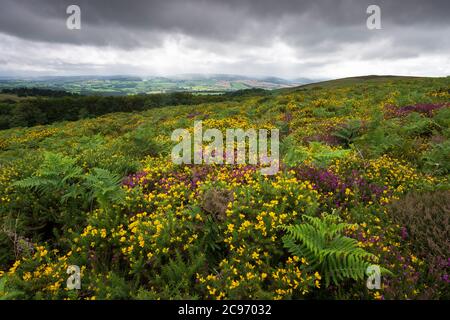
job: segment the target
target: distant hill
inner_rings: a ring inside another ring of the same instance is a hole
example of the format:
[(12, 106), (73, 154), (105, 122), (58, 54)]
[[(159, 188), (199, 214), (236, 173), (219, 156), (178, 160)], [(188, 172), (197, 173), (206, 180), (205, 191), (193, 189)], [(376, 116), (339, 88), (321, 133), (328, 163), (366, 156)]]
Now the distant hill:
[(220, 74), (184, 74), (172, 76), (155, 76), (143, 77), (123, 75), (105, 76), (69, 76), (57, 77), (53, 76), (26, 78), (16, 78), (0, 79), (0, 89), (34, 88), (47, 89), (62, 91), (85, 95), (93, 95), (116, 96), (139, 94), (164, 93), (177, 92), (189, 92), (203, 94), (213, 94), (251, 89), (263, 89), (268, 90), (288, 88), (312, 82), (313, 80), (303, 78), (298, 81), (294, 80), (289, 80), (276, 77), (251, 77), (238, 75)]
[(355, 84), (367, 82), (380, 82), (392, 80), (411, 80), (424, 79), (428, 77), (401, 76), (387, 75), (366, 75), (368, 76), (363, 76), (349, 77), (310, 83), (292, 88), (289, 90), (307, 89), (318, 88), (323, 88), (340, 87)]

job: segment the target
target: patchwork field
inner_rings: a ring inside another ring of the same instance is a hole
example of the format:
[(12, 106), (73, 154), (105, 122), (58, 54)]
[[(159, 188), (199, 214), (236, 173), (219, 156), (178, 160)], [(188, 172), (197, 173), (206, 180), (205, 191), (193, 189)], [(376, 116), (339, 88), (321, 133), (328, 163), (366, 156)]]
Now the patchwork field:
[(36, 87), (57, 90), (62, 90), (78, 94), (87, 95), (114, 95), (119, 96), (137, 94), (144, 94), (174, 92), (191, 92), (201, 94), (215, 94), (219, 93), (253, 88), (272, 89), (276, 89), (292, 87), (300, 84), (312, 82), (308, 79), (288, 80), (273, 77), (269, 78), (253, 78), (240, 76), (226, 75), (211, 75), (209, 76), (192, 74), (194, 75), (184, 75), (169, 77), (154, 77), (144, 78), (132, 76), (123, 76), (85, 77), (81, 76), (67, 77), (51, 77), (24, 79), (0, 79), (0, 89), (27, 88), (32, 88)]

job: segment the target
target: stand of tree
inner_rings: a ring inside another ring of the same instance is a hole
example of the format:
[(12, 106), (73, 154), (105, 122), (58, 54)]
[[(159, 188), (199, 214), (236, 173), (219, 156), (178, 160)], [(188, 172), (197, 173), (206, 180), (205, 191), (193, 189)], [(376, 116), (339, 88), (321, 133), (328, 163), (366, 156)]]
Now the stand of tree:
[(62, 90), (57, 90), (41, 88), (36, 88), (18, 87), (20, 88), (2, 89), (1, 93), (8, 94), (13, 94), (18, 96), (19, 97), (56, 97), (73, 96), (77, 96), (78, 94), (73, 93)]
[[(238, 98), (241, 95), (234, 93), (219, 95), (196, 95), (189, 93), (177, 92), (175, 93), (126, 96), (90, 96), (68, 95), (61, 97), (55, 96), (30, 98), (15, 102), (0, 102), (0, 130), (16, 127), (23, 127), (47, 124), (60, 121), (73, 121), (85, 118), (94, 117), (113, 112), (124, 112), (141, 111), (158, 107), (177, 105), (191, 105), (224, 101), (234, 97)], [(252, 93), (259, 96), (265, 93), (258, 91)], [(243, 95), (247, 95), (251, 92), (247, 92)]]

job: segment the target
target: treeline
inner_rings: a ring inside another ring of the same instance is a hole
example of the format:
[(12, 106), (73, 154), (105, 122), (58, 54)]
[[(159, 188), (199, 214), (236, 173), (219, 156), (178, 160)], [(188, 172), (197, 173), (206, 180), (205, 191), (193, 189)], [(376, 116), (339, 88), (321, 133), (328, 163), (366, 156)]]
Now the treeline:
[(232, 97), (239, 97), (258, 96), (264, 96), (268, 94), (269, 93), (267, 90), (260, 88), (251, 88), (249, 89), (245, 89), (229, 92), (226, 93), (227, 96)]
[(73, 96), (77, 96), (78, 94), (73, 93), (62, 90), (57, 90), (41, 88), (36, 88), (18, 87), (20, 88), (2, 89), (1, 93), (8, 94), (13, 94), (18, 96), (19, 97), (56, 97)]
[(226, 101), (234, 96), (229, 94), (219, 95), (194, 95), (190, 93), (177, 92), (173, 93), (143, 95), (106, 97), (104, 96), (75, 96), (53, 97), (39, 97), (27, 99), (15, 102), (11, 101), (0, 103), (0, 130), (15, 127), (23, 127), (47, 124), (60, 121), (73, 121), (85, 118), (94, 117), (113, 112), (124, 112), (141, 111), (158, 107), (176, 105), (190, 105)]

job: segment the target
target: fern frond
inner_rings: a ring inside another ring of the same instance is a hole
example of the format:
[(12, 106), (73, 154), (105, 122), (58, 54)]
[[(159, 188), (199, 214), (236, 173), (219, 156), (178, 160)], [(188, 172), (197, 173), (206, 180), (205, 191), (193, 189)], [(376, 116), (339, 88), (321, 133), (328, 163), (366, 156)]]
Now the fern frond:
[(351, 225), (341, 222), (341, 219), (335, 214), (326, 215), (321, 218), (305, 215), (303, 217), (304, 223), (296, 225), (282, 227), (286, 233), (282, 238), (285, 248), (293, 255), (307, 259), (311, 271), (318, 269), (324, 278), (327, 287), (332, 282), (337, 285), (342, 281), (349, 278), (356, 280), (360, 280), (364, 279), (367, 267), (377, 260), (376, 256), (359, 247), (356, 239), (350, 238), (342, 235), (343, 231)]

